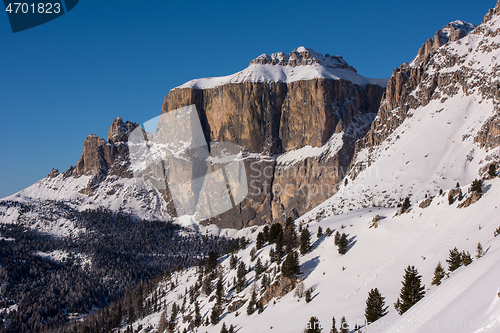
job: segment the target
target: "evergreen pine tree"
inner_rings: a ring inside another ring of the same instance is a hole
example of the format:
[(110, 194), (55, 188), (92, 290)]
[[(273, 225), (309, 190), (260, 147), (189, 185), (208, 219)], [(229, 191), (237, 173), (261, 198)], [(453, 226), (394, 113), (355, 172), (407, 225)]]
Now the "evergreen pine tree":
[(263, 304), (262, 302), (258, 302), (258, 314), (262, 313), (264, 310)]
[(454, 249), (449, 251), (449, 259), (446, 260), (448, 264), (449, 270), (451, 273), (462, 265), (462, 256), (458, 249), (455, 247)]
[(234, 333), (234, 326), (231, 324), (229, 328), (228, 333)]
[(261, 288), (263, 291), (267, 288), (269, 284), (269, 280), (268, 275), (264, 273), (262, 279), (261, 284)]
[(310, 233), (308, 229), (306, 228), (304, 228), (301, 233), (300, 240), (300, 253), (303, 255), (307, 253), (311, 250), (310, 239)]
[(312, 316), (306, 326), (306, 329), (302, 332), (307, 333), (320, 333), (322, 329), (319, 321), (318, 318)]
[(476, 250), (476, 257), (477, 259), (481, 258), (484, 254), (484, 251), (482, 246), (481, 243), (478, 243)]
[(220, 332), (221, 333), (228, 333), (228, 331), (225, 323), (224, 321)]
[(201, 325), (202, 319), (200, 312), (200, 310), (198, 302), (196, 300), (195, 304), (195, 308), (194, 325), (195, 327), (199, 327)]
[(250, 261), (253, 262), (256, 258), (256, 249), (257, 248), (253, 247), (250, 252)]
[(268, 236), (269, 240), (270, 245), (271, 244), (275, 243), (277, 239), (279, 234), (282, 233), (282, 228), (281, 224), (277, 223), (273, 223), (275, 224), (272, 224), (269, 230)]
[(341, 236), (339, 232), (340, 231), (336, 231), (334, 237), (334, 243), (337, 247), (339, 244)]
[(403, 286), (400, 292), (401, 303), (399, 307), (399, 313), (402, 314), (424, 297), (425, 293), (425, 286), (421, 285), (421, 275), (418, 274), (418, 270), (413, 266), (408, 266), (405, 270), (404, 282), (402, 281)]
[(336, 327), (336, 321), (334, 315), (332, 318), (332, 327), (330, 331), (330, 333), (339, 333)]
[(439, 261), (438, 264), (435, 269), (434, 274), (433, 280), (432, 280), (431, 284), (436, 286), (440, 285), (442, 280), (446, 275), (445, 269), (443, 267)]
[(461, 255), (462, 263), (463, 266), (467, 266), (473, 262), (472, 258), (469, 252), (464, 250)]
[(222, 277), (219, 277), (216, 287), (216, 304), (221, 305), (224, 297), (224, 290)]
[(252, 294), (247, 309), (247, 314), (250, 315), (254, 313), (256, 305), (257, 297), (255, 288), (253, 288)]
[(257, 236), (256, 243), (256, 249), (259, 250), (264, 246), (265, 240), (265, 236), (263, 232), (259, 232)]
[(269, 226), (267, 225), (265, 225), (262, 232), (263, 232), (264, 236), (264, 243), (268, 242), (269, 240)]
[(471, 187), (471, 191), (473, 191), (479, 194), (482, 194), (482, 190), (483, 180), (481, 179), (475, 179), (472, 183)]
[(296, 251), (293, 251), (287, 255), (282, 265), (281, 271), (283, 276), (286, 277), (291, 278), (295, 278), (301, 273), (300, 270), (300, 265), (298, 255)]
[(218, 324), (220, 317), (222, 310), (221, 312), (221, 308), (219, 305), (215, 305), (212, 307), (212, 311), (210, 316), (210, 320), (212, 324), (214, 326)]
[(283, 231), (283, 242), (287, 254), (291, 252), (297, 245), (297, 237), (296, 226), (294, 220), (290, 217), (288, 217), (286, 221), (284, 230)]
[(218, 256), (217, 252), (213, 251), (210, 251), (207, 259), (206, 260), (206, 265), (207, 269), (209, 272), (214, 270), (216, 267), (218, 263)]
[(262, 263), (260, 257), (258, 257), (254, 268), (256, 276), (256, 279), (257, 281), (260, 275), (263, 271), (264, 269), (262, 265)]
[(313, 290), (314, 289), (310, 288), (306, 290), (305, 295), (305, 299), (306, 303), (309, 303), (312, 299), (312, 294)]
[(323, 235), (323, 231), (320, 225), (318, 228), (317, 234), (317, 238), (319, 238)]
[(326, 236), (329, 237), (332, 235), (332, 231), (328, 226), (325, 232)]
[(236, 255), (232, 254), (234, 255), (231, 255), (230, 262), (230, 268), (232, 269), (236, 269), (238, 263), (238, 259)]
[(338, 243), (338, 253), (342, 255), (346, 254), (348, 246), (348, 242), (347, 235), (344, 233), (342, 233)]
[(366, 303), (365, 317), (368, 324), (374, 322), (388, 313), (387, 311), (388, 307), (385, 304), (385, 297), (383, 297), (377, 288), (370, 290)]
[(349, 326), (346, 320), (345, 316), (344, 316), (341, 318), (340, 327), (339, 333), (349, 333)]
[(238, 265), (237, 274), (237, 278), (236, 291), (239, 292), (240, 292), (244, 289), (245, 289), (247, 283), (246, 278), (246, 267), (243, 261)]

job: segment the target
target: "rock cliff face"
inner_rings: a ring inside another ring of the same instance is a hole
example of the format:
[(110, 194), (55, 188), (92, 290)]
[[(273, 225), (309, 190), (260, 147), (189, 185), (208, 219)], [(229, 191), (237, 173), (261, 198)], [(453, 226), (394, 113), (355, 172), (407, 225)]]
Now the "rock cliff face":
[[(498, 69), (494, 68), (476, 68), (475, 64), (481, 61), (481, 58), (500, 46), (496, 37), (500, 32), (487, 24), (483, 24), (452, 45), (430, 50), (427, 56), (409, 64), (405, 63), (394, 70), (389, 80), (377, 117), (372, 124), (369, 132), (365, 138), (357, 143), (357, 150), (378, 145), (390, 135), (406, 118), (411, 115), (411, 111), (426, 105), (433, 100), (444, 102), (449, 98), (459, 93), (471, 94), (476, 91), (480, 92), (483, 98), (490, 99), (497, 103), (499, 95)], [(477, 136), (476, 140), (486, 146), (498, 145), (499, 126), (497, 120), (491, 119)], [(462, 36), (464, 29), (462, 32), (454, 35)], [(500, 10), (497, 4), (496, 10)]]
[[(234, 227), (239, 228), (255, 224), (262, 224), (272, 220), (283, 220), (288, 216), (296, 217), (304, 213), (335, 193), (337, 184), (343, 177), (354, 153), (354, 142), (365, 134), (378, 109), (384, 88), (374, 84), (359, 85), (344, 79), (313, 78), (305, 80), (255, 82), (251, 80), (235, 83), (227, 83), (200, 89), (195, 85), (173, 89), (165, 98), (162, 108), (162, 114), (190, 104), (196, 105), (207, 142), (230, 142), (240, 145), (248, 152), (245, 160), (250, 193), (246, 199), (234, 209), (208, 221), (223, 227)], [(250, 65), (299, 67), (298, 66), (321, 66), (325, 60), (330, 67), (358, 75), (341, 57), (323, 57), (311, 50), (299, 48), (287, 56), (282, 53), (263, 55), (252, 61)]]
[(84, 148), (81, 156), (74, 168), (69, 168), (72, 175), (76, 177), (83, 175), (93, 175), (86, 189), (82, 190), (82, 193), (89, 194), (109, 175), (114, 175), (125, 178), (132, 178), (133, 174), (128, 168), (129, 164), (128, 147), (127, 143), (128, 139), (128, 134), (139, 125), (128, 121), (124, 123), (122, 119), (118, 117), (113, 122), (108, 131), (108, 142), (96, 135), (89, 135), (84, 142)]

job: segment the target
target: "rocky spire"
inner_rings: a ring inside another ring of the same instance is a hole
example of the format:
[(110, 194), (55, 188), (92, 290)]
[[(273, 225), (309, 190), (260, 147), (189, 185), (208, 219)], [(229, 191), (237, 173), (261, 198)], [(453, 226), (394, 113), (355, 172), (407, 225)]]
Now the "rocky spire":
[(112, 123), (108, 131), (108, 141), (94, 134), (88, 136), (85, 140), (82, 154), (72, 171), (73, 176), (88, 175), (93, 175), (88, 186), (82, 193), (88, 194), (91, 193), (93, 189), (109, 175), (115, 175), (126, 178), (132, 178), (132, 173), (128, 170), (129, 162), (129, 154), (127, 142), (129, 134), (139, 125), (130, 121), (124, 122), (121, 117), (117, 117)]
[(428, 39), (422, 46), (419, 50), (416, 57), (411, 64), (419, 64), (433, 51), (444, 45), (448, 42), (455, 41), (460, 39), (464, 37), (471, 31), (475, 28), (474, 24), (458, 20), (449, 23), (441, 29), (437, 31), (433, 37)]
[(137, 123), (133, 123), (129, 121), (123, 122), (122, 117), (117, 117), (113, 122), (110, 127), (108, 131), (108, 135), (107, 139), (110, 143), (112, 142), (116, 144), (118, 142), (128, 142), (128, 136), (135, 128), (139, 126)]

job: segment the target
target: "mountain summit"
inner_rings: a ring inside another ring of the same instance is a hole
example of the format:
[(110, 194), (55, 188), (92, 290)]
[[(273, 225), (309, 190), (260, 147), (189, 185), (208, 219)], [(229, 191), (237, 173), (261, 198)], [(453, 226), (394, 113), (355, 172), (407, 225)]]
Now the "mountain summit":
[(232, 75), (220, 77), (198, 79), (192, 80), (174, 89), (183, 88), (206, 89), (232, 83), (255, 82), (282, 82), (289, 83), (303, 80), (320, 79), (346, 80), (358, 85), (362, 85), (375, 84), (385, 86), (386, 80), (369, 79), (362, 76), (340, 56), (323, 55), (311, 49), (302, 46), (295, 49), (288, 55), (282, 52), (272, 53), (271, 55), (263, 54), (250, 62), (249, 66), (245, 69)]

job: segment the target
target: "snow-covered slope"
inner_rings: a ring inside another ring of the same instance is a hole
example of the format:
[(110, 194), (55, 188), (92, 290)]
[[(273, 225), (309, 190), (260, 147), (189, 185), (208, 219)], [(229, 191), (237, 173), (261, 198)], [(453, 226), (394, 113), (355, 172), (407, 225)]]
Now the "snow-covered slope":
[(247, 68), (239, 72), (228, 76), (197, 79), (189, 81), (182, 85), (173, 89), (188, 88), (204, 89), (213, 88), (222, 85), (234, 83), (253, 82), (269, 82), (269, 81), (289, 83), (302, 80), (309, 80), (319, 78), (327, 78), (336, 80), (340, 79), (350, 81), (358, 85), (375, 84), (385, 86), (388, 79), (369, 79), (360, 75), (339, 56), (322, 55), (313, 50), (302, 47), (298, 47), (288, 56), (281, 52), (268, 55), (264, 54), (253, 60)]
[[(463, 313), (458, 319), (492, 321), (500, 317), (500, 281), (497, 277), (500, 261), (500, 237), (494, 237), (494, 230), (499, 227), (500, 178), (485, 183), (486, 194), (477, 202), (467, 208), (457, 209), (458, 201), (450, 206), (446, 195), (436, 197), (428, 208), (413, 207), (409, 213), (395, 216), (396, 208), (365, 208), (309, 223), (309, 229), (312, 233), (313, 250), (300, 258), (302, 277), (305, 288), (314, 287), (312, 300), (309, 304), (290, 293), (269, 303), (261, 314), (246, 315), (247, 302), (238, 310), (239, 314), (225, 310), (219, 324), (199, 327), (198, 332), (219, 332), (223, 323), (234, 326), (240, 332), (301, 332), (311, 316), (317, 316), (326, 332), (330, 328), (332, 315), (338, 321), (344, 315), (352, 329), (357, 324), (364, 327), (365, 302), (370, 288), (379, 288), (389, 307), (389, 314), (377, 323), (384, 321), (389, 332), (414, 332), (410, 330), (393, 330), (387, 323), (421, 322), (426, 325), (436, 320), (443, 322), (447, 318), (454, 319)], [(422, 276), (426, 289), (427, 296), (401, 318), (392, 306), (398, 297), (405, 268), (409, 265), (415, 265)], [(455, 248), (468, 251), (473, 255), (479, 241), (487, 253), (468, 266), (459, 268), (440, 286), (430, 286), (435, 266), (440, 262), (445, 266), (449, 250)], [(160, 283), (159, 290), (167, 292), (163, 300), (169, 310), (175, 301), (180, 306), (184, 292), (196, 282), (198, 275), (195, 268), (174, 274), (172, 280), (180, 282), (174, 290), (167, 291), (168, 281)], [(319, 226), (348, 234), (350, 249), (344, 257), (338, 254), (333, 238), (324, 235), (317, 240), (316, 233)], [(237, 299), (249, 300), (254, 283), (259, 291), (261, 280), (255, 281), (255, 273), (251, 271), (246, 275), (249, 285), (241, 293), (229, 292), (227, 305)], [(229, 269), (229, 258), (223, 258), (219, 269), (223, 277), (226, 291), (230, 290), (237, 271)], [(199, 297), (201, 313), (205, 320), (214, 304), (213, 294)], [(157, 325), (163, 309), (135, 323), (135, 329), (140, 323), (144, 327)], [(250, 252), (256, 243), (251, 243), (246, 249), (238, 253), (238, 258), (250, 268), (256, 264), (250, 260)], [(256, 254), (264, 263), (268, 260), (271, 246), (267, 245)], [(377, 227), (371, 227), (374, 215), (382, 217)], [(194, 312), (188, 301), (184, 316)], [(190, 324), (179, 320), (180, 331)], [(267, 270), (274, 277), (273, 263)], [(476, 332), (476, 329), (465, 329), (460, 332)], [(374, 324), (369, 329), (381, 328)], [(471, 301), (475, 306), (470, 310)], [(441, 325), (441, 331), (447, 331)]]
[[(53, 177), (47, 177), (27, 188), (2, 200), (0, 207), (0, 224), (21, 223), (39, 231), (57, 236), (65, 236), (76, 235), (85, 231), (76, 227), (74, 222), (63, 218), (68, 211), (66, 207), (82, 211), (88, 209), (94, 209), (101, 207), (115, 211), (122, 210), (130, 213), (138, 219), (170, 221), (171, 217), (167, 213), (166, 203), (157, 189), (152, 186), (145, 188), (138, 185), (135, 179), (130, 179), (113, 176), (102, 182), (95, 192), (89, 195), (80, 192), (87, 187), (90, 176), (71, 177), (65, 177), (63, 173)], [(19, 204), (29, 204), (31, 211), (19, 217)]]

